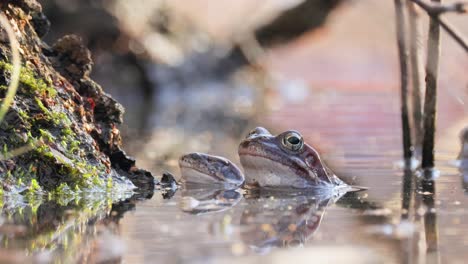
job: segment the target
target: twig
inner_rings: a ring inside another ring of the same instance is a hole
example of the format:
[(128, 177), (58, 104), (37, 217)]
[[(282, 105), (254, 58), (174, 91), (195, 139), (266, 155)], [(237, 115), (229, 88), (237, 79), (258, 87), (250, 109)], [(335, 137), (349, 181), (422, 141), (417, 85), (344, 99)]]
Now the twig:
[(14, 32), (8, 20), (2, 11), (0, 14), (0, 23), (6, 31), (10, 42), (11, 47), (12, 61), (13, 67), (11, 76), (11, 80), (8, 88), (7, 93), (0, 108), (0, 123), (2, 122), (9, 108), (13, 102), (19, 83), (19, 78), (21, 65), (20, 61), (19, 49), (19, 45), (17, 40), (14, 34)]
[(423, 1), (419, 0), (410, 0), (413, 2), (417, 4), (426, 11), (429, 15), (433, 15), (437, 16), (443, 13), (449, 12), (462, 13), (466, 13), (467, 11), (467, 7), (468, 3), (464, 2), (454, 3), (449, 4), (431, 3), (427, 3)]
[[(436, 12), (431, 6), (426, 3), (421, 1), (422, 0), (411, 0), (427, 12), (431, 19), (437, 21), (440, 25), (456, 42), (460, 44), (465, 51), (468, 52), (468, 42), (456, 28), (452, 25), (447, 22), (443, 19), (438, 16), (442, 13), (440, 12)], [(466, 13), (466, 6), (464, 9)], [(446, 8), (447, 11), (450, 8)]]
[(468, 52), (468, 42), (456, 28), (443, 19), (435, 16), (434, 18), (440, 25), (455, 41), (459, 43), (466, 52)]
[(402, 125), (403, 141), (404, 159), (406, 164), (410, 166), (411, 159), (413, 155), (413, 152), (411, 144), (411, 134), (409, 122), (408, 109), (408, 101), (407, 97), (408, 91), (408, 51), (406, 37), (406, 32), (407, 24), (405, 16), (405, 10), (406, 6), (403, 2), (403, 0), (395, 0), (396, 21), (397, 41), (400, 66), (401, 104), (401, 111)]
[(420, 12), (412, 1), (407, 1), (407, 4), (409, 12), (410, 50), (410, 57), (412, 80), (412, 105), (414, 133), (414, 143), (416, 155), (419, 156), (421, 152), (423, 135), (422, 124), (422, 99), (421, 94), (424, 90), (424, 84), (422, 79), (424, 74), (422, 41), (423, 37)]
[[(422, 169), (429, 169), (434, 167), (434, 145), (436, 113), (437, 89), (438, 74), (440, 51), (440, 29), (438, 21), (431, 16), (429, 27), (426, 73), (426, 91), (424, 109), (424, 135), (423, 142), (422, 165)], [(431, 0), (439, 2), (442, 0)]]
[(10, 159), (14, 157), (16, 157), (26, 153), (42, 145), (44, 145), (44, 142), (41, 140), (36, 140), (26, 145), (22, 146), (3, 154), (0, 154), (0, 161)]

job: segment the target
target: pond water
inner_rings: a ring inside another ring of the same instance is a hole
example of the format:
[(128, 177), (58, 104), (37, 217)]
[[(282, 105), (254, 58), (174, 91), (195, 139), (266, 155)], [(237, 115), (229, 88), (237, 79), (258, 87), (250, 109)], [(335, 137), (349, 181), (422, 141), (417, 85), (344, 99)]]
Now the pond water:
[[(277, 132), (290, 127), (300, 130), (308, 142), (320, 150), (328, 164), (338, 176), (351, 183), (369, 187), (367, 191), (347, 194), (340, 198), (317, 196), (271, 194), (257, 197), (244, 194), (212, 192), (208, 190), (196, 192), (185, 190), (178, 191), (170, 200), (156, 192), (152, 199), (139, 203), (136, 210), (125, 215), (120, 223), (122, 240), (128, 245), (127, 252), (122, 258), (127, 262), (148, 262), (159, 260), (163, 263), (241, 263), (274, 262), (293, 260), (302, 263), (313, 261), (335, 263), (391, 263), (408, 262), (463, 263), (468, 239), (465, 205), (468, 201), (463, 185), (463, 172), (456, 167), (456, 158), (461, 147), (458, 135), (466, 121), (463, 115), (447, 107), (453, 98), (441, 96), (441, 104), (439, 136), (437, 140), (437, 167), (440, 171), (440, 177), (436, 179), (435, 194), (428, 189), (416, 190), (414, 186), (402, 196), (404, 173), (401, 164), (401, 140), (399, 132), (398, 97), (391, 94), (396, 91), (356, 93), (319, 90), (301, 104), (286, 104), (268, 114), (263, 120), (258, 121), (260, 125), (282, 124), (272, 128)], [(235, 161), (236, 146), (222, 149), (210, 147), (206, 151), (230, 157)], [(299, 122), (301, 118), (313, 118), (313, 122)], [(224, 206), (220, 207), (215, 201), (221, 201)], [(410, 172), (409, 178), (415, 178)]]

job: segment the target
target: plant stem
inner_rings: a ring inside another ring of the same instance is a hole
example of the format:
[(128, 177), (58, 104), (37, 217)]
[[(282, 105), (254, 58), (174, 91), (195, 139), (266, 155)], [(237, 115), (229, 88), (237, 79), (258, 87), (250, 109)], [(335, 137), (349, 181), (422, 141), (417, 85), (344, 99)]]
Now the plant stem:
[(409, 122), (408, 107), (408, 68), (409, 63), (408, 56), (408, 50), (406, 38), (406, 33), (407, 23), (405, 15), (406, 5), (402, 2), (405, 0), (395, 0), (396, 22), (397, 41), (399, 58), (400, 65), (401, 105), (402, 130), (403, 142), (404, 158), (406, 165), (410, 165), (411, 159), (413, 155), (413, 152), (411, 144), (411, 134)]
[[(440, 31), (439, 22), (431, 16), (429, 27), (427, 62), (426, 67), (426, 89), (424, 109), (424, 134), (423, 143), (422, 164), (422, 168), (426, 169), (434, 167), (434, 149), (436, 113), (437, 91), (438, 72), (440, 52)], [(440, 3), (442, 0), (431, 0)]]
[(422, 145), (423, 132), (422, 127), (422, 99), (421, 95), (424, 91), (424, 87), (422, 79), (424, 72), (422, 48), (422, 33), (421, 16), (415, 5), (411, 1), (407, 1), (407, 5), (409, 10), (409, 20), (410, 42), (410, 58), (412, 78), (412, 106), (414, 133), (414, 144), (416, 152), (416, 155), (420, 156)]
[(4, 98), (0, 108), (0, 123), (2, 122), (7, 112), (14, 100), (19, 83), (19, 78), (21, 65), (21, 61), (19, 53), (19, 45), (15, 35), (14, 31), (5, 15), (1, 11), (0, 16), (0, 24), (6, 31), (10, 42), (13, 68), (11, 75), (11, 80), (5, 98)]

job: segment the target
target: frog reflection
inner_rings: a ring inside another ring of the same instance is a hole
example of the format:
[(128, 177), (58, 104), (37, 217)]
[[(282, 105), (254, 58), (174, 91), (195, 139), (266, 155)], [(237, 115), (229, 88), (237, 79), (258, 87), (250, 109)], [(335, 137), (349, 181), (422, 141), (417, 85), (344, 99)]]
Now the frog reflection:
[(180, 209), (184, 212), (197, 215), (209, 213), (220, 212), (224, 211), (236, 205), (242, 198), (241, 192), (235, 190), (215, 189), (196, 188), (187, 184), (181, 192), (181, 199), (179, 205)]
[(269, 195), (258, 198), (250, 198), (245, 200), (247, 204), (242, 213), (240, 222), (241, 228), (241, 239), (256, 252), (264, 252), (276, 247), (294, 247), (302, 245), (316, 232), (319, 227), (322, 220), (325, 209), (334, 202), (335, 198), (328, 196), (324, 196), (319, 194), (315, 195), (308, 194), (295, 196), (291, 195), (285, 196), (284, 195), (274, 196)]

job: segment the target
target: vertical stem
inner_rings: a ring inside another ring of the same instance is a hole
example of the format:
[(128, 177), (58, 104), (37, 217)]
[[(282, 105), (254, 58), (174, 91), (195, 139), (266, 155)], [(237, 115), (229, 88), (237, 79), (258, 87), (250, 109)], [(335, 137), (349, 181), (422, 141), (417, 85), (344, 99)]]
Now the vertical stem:
[(15, 36), (15, 33), (8, 19), (3, 12), (0, 12), (0, 24), (5, 30), (9, 39), (11, 47), (11, 51), (13, 68), (11, 74), (11, 80), (7, 90), (6, 96), (3, 99), (2, 103), (0, 107), (0, 123), (2, 122), (7, 112), (10, 107), (14, 102), (14, 98), (16, 94), (18, 88), (19, 82), (19, 78), (21, 66), (21, 59), (19, 51), (19, 45), (18, 41)]
[(396, 24), (397, 39), (401, 76), (400, 74), (401, 96), (401, 111), (402, 125), (403, 141), (404, 157), (406, 165), (410, 165), (411, 159), (413, 152), (411, 144), (411, 138), (408, 111), (408, 99), (407, 101), (408, 93), (408, 51), (406, 37), (406, 32), (407, 24), (405, 15), (407, 15), (405, 11), (406, 5), (402, 2), (405, 0), (395, 0)]
[[(440, 52), (440, 29), (439, 24), (435, 19), (431, 17), (429, 26), (428, 47), (428, 52), (426, 68), (426, 91), (424, 107), (424, 134), (423, 143), (422, 164), (422, 168), (426, 169), (434, 167), (434, 147), (436, 112), (437, 83)], [(434, 2), (441, 2), (441, 0), (431, 0)]]
[(422, 48), (422, 28), (420, 12), (417, 10), (417, 6), (409, 0), (407, 0), (407, 3), (409, 11), (409, 20), (410, 42), (410, 58), (412, 78), (412, 112), (414, 131), (414, 143), (416, 155), (420, 156), (422, 145), (423, 132), (422, 127), (422, 99), (421, 94), (424, 90), (424, 85), (422, 79), (424, 72)]

